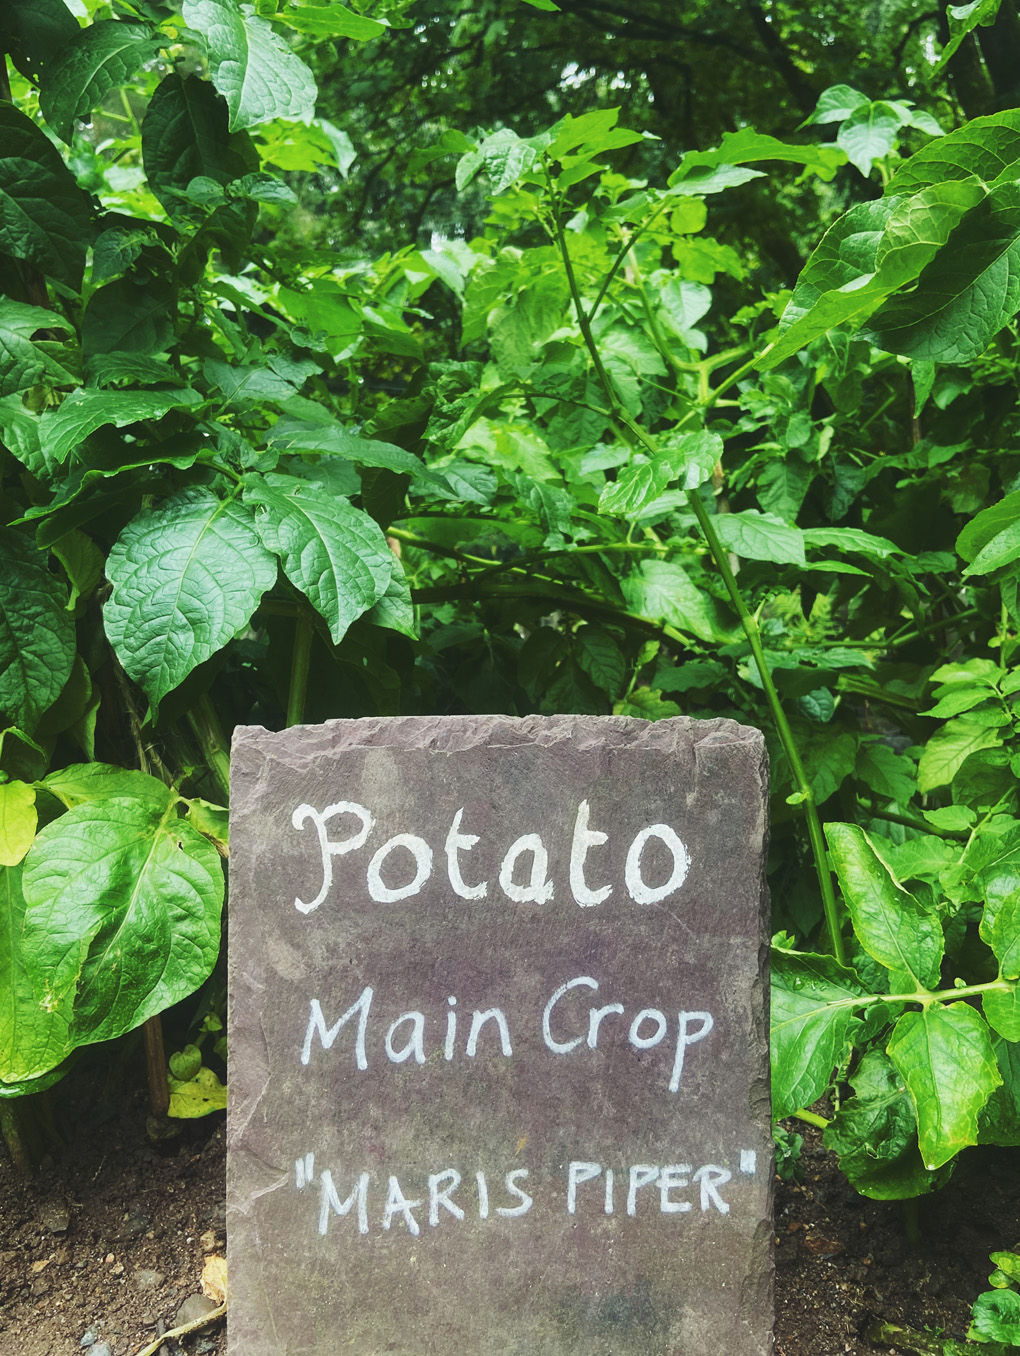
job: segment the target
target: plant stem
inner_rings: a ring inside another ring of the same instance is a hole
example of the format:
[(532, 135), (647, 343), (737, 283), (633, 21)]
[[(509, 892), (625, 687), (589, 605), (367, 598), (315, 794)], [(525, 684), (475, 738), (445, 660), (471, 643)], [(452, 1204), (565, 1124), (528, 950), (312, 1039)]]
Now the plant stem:
[(861, 807), (865, 814), (877, 819), (915, 829), (921, 832), (948, 840), (966, 843), (969, 836), (966, 831), (939, 830), (925, 820), (878, 808), (862, 801)]
[(865, 1336), (869, 1342), (891, 1347), (914, 1356), (1008, 1356), (1011, 1351), (1015, 1355), (1016, 1349), (996, 1342), (981, 1344), (941, 1337), (931, 1333), (923, 1333), (882, 1320), (877, 1320), (868, 1327)]
[(299, 607), (297, 619), (286, 715), (286, 724), (287, 728), (303, 723), (304, 717), (310, 668), (311, 652), (314, 633), (311, 619), (306, 608)]
[(151, 1111), (154, 1116), (165, 1117), (168, 1113), (170, 1096), (167, 1078), (167, 1066), (160, 1015), (156, 1014), (145, 1022), (143, 1028), (144, 1044)]
[(831, 1121), (822, 1116), (805, 1109), (799, 1109), (790, 1113), (792, 1117), (812, 1126), (823, 1130), (828, 1127)]
[(690, 490), (688, 499), (740, 620), (755, 660), (778, 735), (790, 766), (799, 799), (803, 804), (822, 900), (831, 952), (841, 964), (845, 964), (845, 951), (831, 874), (828, 866), (824, 836), (813, 793), (768, 665), (757, 622), (747, 605), (734, 575), (726, 552), (697, 490)]
[(13, 1164), (19, 1175), (27, 1179), (33, 1175), (32, 1163), (22, 1133), (21, 1115), (15, 1099), (5, 1098), (0, 1100), (0, 1132), (7, 1147)]
[[(827, 860), (824, 837), (812, 790), (767, 663), (757, 624), (743, 597), (728, 559), (697, 489), (688, 490), (688, 500), (741, 622), (756, 661), (768, 704), (797, 788), (797, 797), (804, 805), (809, 837), (820, 889), (831, 951), (840, 964), (845, 964), (845, 951), (836, 899)], [(629, 416), (622, 407), (603, 365), (578, 288), (562, 225), (558, 200), (555, 204), (555, 234), (568, 282), (577, 321), (609, 406), (627, 441), (634, 444), (626, 435), (627, 430), (654, 456), (657, 450), (653, 441)], [(755, 366), (753, 357), (711, 392), (705, 394), (699, 410), (709, 409), (724, 391)], [(681, 428), (697, 411), (693, 410), (676, 425)]]
[(194, 707), (189, 710), (187, 718), (206, 761), (207, 766), (216, 783), (224, 805), (229, 802), (229, 779), (230, 761), (227, 742), (217, 713), (207, 693), (202, 695)]

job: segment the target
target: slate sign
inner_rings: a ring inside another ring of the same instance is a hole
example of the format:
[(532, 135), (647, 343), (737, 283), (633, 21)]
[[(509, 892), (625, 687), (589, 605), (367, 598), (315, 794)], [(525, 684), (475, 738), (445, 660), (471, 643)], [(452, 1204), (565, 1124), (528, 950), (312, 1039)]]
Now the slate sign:
[(232, 755), (228, 1209), (232, 1356), (711, 1356), (762, 1356), (772, 1350), (771, 1147), (766, 1036), (765, 753), (761, 733), (730, 722), (581, 717), (356, 719), (272, 734), (254, 727), (237, 731)]

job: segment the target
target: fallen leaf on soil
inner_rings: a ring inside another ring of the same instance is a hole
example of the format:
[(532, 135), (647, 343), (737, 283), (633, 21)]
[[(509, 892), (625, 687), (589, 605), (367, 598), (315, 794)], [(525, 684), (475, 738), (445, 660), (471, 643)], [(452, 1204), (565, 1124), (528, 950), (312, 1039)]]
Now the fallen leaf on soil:
[(203, 1293), (218, 1304), (222, 1304), (226, 1299), (227, 1276), (227, 1263), (225, 1258), (219, 1255), (212, 1255), (207, 1258), (202, 1272), (201, 1286)]

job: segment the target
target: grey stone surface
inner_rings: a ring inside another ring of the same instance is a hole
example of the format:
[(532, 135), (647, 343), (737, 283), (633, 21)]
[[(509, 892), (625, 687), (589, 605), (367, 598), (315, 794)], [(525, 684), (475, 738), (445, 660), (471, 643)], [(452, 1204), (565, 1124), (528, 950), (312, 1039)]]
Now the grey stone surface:
[(772, 1350), (771, 1181), (767, 1032), (766, 770), (762, 735), (732, 722), (575, 717), (466, 717), (341, 721), (274, 734), (253, 727), (236, 732), (232, 762), (228, 1179), (232, 1354), (419, 1356), (763, 1356)]

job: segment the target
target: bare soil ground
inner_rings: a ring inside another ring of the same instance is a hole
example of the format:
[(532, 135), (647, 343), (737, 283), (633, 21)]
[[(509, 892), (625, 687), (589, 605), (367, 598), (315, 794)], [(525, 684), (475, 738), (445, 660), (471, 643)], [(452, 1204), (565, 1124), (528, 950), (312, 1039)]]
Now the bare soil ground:
[[(225, 1143), (222, 1116), (183, 1125), (175, 1139), (154, 1141), (147, 1132), (145, 1097), (139, 1090), (114, 1099), (94, 1089), (85, 1070), (50, 1095), (58, 1138), (31, 1182), (21, 1181), (0, 1150), (0, 1351), (26, 1356), (135, 1356), (174, 1324), (183, 1303), (198, 1293), (205, 1261), (224, 1250)], [(814, 1130), (805, 1132), (802, 1184), (776, 1183), (777, 1356), (869, 1356), (880, 1351), (863, 1336), (875, 1317), (960, 1338), (965, 1335), (971, 1302), (986, 1285), (989, 1252), (1020, 1242), (1020, 1151), (973, 1151), (965, 1155), (949, 1187), (919, 1203), (920, 1245), (908, 1242), (902, 1205), (866, 1201), (849, 1188)], [(165, 1342), (161, 1356), (219, 1356), (226, 1351), (225, 1322), (219, 1320), (183, 1339)]]

